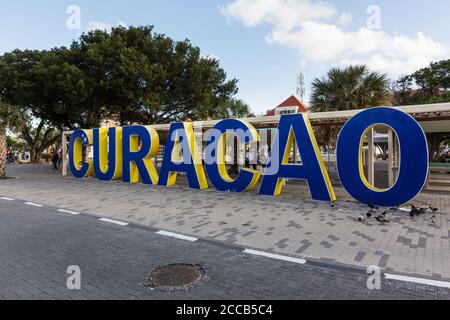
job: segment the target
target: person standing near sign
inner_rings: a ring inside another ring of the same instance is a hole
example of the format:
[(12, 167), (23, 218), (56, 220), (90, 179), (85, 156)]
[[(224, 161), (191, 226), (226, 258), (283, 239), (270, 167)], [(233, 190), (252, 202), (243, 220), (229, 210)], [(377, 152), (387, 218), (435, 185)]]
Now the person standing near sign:
[(246, 161), (245, 159), (246, 164), (246, 168), (250, 168), (251, 167), (255, 170), (257, 170), (257, 159), (255, 151), (254, 152), (253, 148), (248, 148), (246, 154)]
[(61, 167), (62, 163), (62, 150), (59, 150), (57, 154), (58, 154), (57, 167), (58, 171)]
[(59, 156), (57, 150), (54, 150), (51, 161), (52, 161), (53, 166), (53, 170), (58, 170), (58, 166)]

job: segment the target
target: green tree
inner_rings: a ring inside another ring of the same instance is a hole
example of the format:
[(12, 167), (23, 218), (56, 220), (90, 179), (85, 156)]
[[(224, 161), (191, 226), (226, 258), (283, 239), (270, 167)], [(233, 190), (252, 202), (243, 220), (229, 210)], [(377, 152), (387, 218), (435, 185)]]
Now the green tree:
[(225, 71), (220, 67), (218, 60), (202, 57), (199, 48), (194, 46), (187, 40), (177, 42), (164, 35), (153, 33), (153, 27), (114, 27), (111, 32), (95, 31), (84, 34), (70, 46), (75, 56), (82, 57), (77, 66), (86, 76), (86, 86), (93, 90), (97, 107), (105, 111), (108, 118), (117, 120), (121, 125), (136, 123), (152, 124), (186, 120), (200, 120), (216, 114), (218, 109), (223, 108), (237, 91), (237, 79), (228, 80)]
[(7, 131), (10, 127), (14, 125), (17, 120), (18, 113), (16, 109), (12, 107), (0, 100), (0, 179), (6, 178), (7, 153), (8, 149), (7, 148)]
[(10, 135), (7, 135), (7, 146), (8, 150), (19, 151), (26, 151), (28, 150), (28, 146), (26, 142), (22, 139), (17, 137), (14, 137)]
[[(393, 86), (393, 105), (412, 105), (450, 102), (450, 59), (432, 63), (427, 67), (419, 70), (409, 75), (401, 77)], [(448, 139), (450, 139), (450, 128), (449, 132), (433, 133), (427, 133), (430, 161), (439, 161), (440, 151), (442, 144)]]
[[(326, 77), (315, 79), (312, 84), (312, 94), (310, 103), (312, 112), (324, 112), (348, 110), (362, 109), (376, 106), (389, 104), (389, 81), (387, 75), (371, 71), (365, 66), (360, 65), (356, 66), (350, 66), (344, 69), (334, 68), (329, 71)], [(340, 127), (331, 125), (324, 127), (317, 127), (316, 132), (317, 138), (320, 145), (327, 149), (334, 147)]]
[(394, 83), (393, 87), (394, 97), (393, 101), (394, 105), (410, 105), (438, 103), (450, 102), (450, 59), (432, 63), (429, 66), (421, 69), (411, 74), (402, 77)]
[[(10, 130), (19, 134), (28, 144), (32, 162), (38, 162), (43, 151), (58, 141), (60, 136), (59, 131), (70, 122), (64, 119), (73, 119), (68, 112), (61, 116), (61, 106), (64, 100), (60, 88), (64, 86), (59, 81), (57, 76), (53, 77), (48, 75), (54, 71), (50, 66), (43, 74), (42, 59), (51, 52), (25, 51), (16, 50), (0, 57), (0, 98), (7, 103), (15, 119), (9, 124)], [(68, 73), (66, 77), (71, 77)]]
[(59, 143), (61, 136), (61, 132), (53, 127), (48, 125), (46, 121), (41, 120), (35, 125), (33, 118), (28, 115), (20, 114), (14, 125), (10, 127), (12, 131), (17, 133), (19, 138), (27, 143), (28, 148), (30, 152), (30, 162), (37, 163), (39, 162), (44, 151), (48, 149), (49, 147)]
[(219, 108), (218, 108), (216, 116), (217, 119), (236, 118), (246, 118), (253, 117), (255, 116), (248, 104), (246, 104), (243, 100), (237, 99), (232, 99), (230, 101)]
[(389, 81), (387, 75), (376, 72), (371, 72), (367, 67), (363, 66), (350, 66), (344, 69), (334, 68), (329, 71), (326, 77), (319, 78), (314, 80), (312, 86), (311, 111), (316, 112), (322, 112), (348, 110), (361, 109), (381, 105), (388, 103), (389, 93)]
[(9, 105), (21, 115), (14, 128), (28, 144), (34, 161), (38, 160), (42, 151), (59, 139), (57, 132), (83, 127), (90, 128), (98, 126), (105, 120), (116, 120), (122, 125), (137, 123), (150, 124), (187, 120), (199, 120), (219, 114), (228, 108), (237, 112), (245, 112), (240, 103), (233, 104), (232, 98), (237, 92), (237, 79), (228, 80), (225, 72), (216, 59), (202, 57), (199, 48), (194, 46), (187, 40), (177, 42), (164, 35), (153, 33), (153, 27), (116, 27), (111, 32), (95, 31), (84, 34), (68, 48), (64, 47), (41, 51), (29, 50), (15, 50), (0, 57), (0, 99)]
[(96, 79), (90, 77), (79, 66), (86, 63), (85, 58), (79, 55), (79, 52), (62, 47), (48, 51), (41, 52), (41, 59), (29, 71), (31, 80), (28, 86), (28, 95), (17, 104), (25, 106), (30, 110), (33, 117), (44, 120), (46, 125), (59, 130), (81, 128), (90, 128), (99, 126), (106, 114), (105, 109), (105, 103), (103, 98), (95, 88)]
[(421, 69), (415, 72), (412, 76), (415, 83), (421, 90), (425, 92), (428, 97), (440, 95), (450, 89), (450, 59), (431, 63), (429, 67)]
[(9, 116), (5, 106), (3, 106), (5, 105), (0, 103), (0, 179), (2, 179), (6, 177), (6, 173), (5, 169), (7, 164), (7, 141), (6, 132), (8, 115)]

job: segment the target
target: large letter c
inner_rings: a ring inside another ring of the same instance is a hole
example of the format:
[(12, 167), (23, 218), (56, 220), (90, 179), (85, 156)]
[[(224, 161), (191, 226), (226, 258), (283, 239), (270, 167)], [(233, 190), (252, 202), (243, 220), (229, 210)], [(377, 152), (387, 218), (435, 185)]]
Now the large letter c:
[(92, 160), (88, 159), (84, 160), (83, 157), (83, 147), (92, 144), (93, 139), (92, 136), (92, 130), (86, 130), (78, 129), (70, 136), (69, 153), (69, 163), (70, 169), (75, 178), (82, 178), (94, 175), (93, 174), (93, 165)]

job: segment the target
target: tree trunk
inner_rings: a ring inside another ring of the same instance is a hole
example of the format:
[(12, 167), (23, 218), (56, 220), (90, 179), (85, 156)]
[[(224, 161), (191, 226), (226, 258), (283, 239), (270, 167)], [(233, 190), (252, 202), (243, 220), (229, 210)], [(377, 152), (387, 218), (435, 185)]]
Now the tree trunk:
[(6, 178), (6, 174), (7, 156), (7, 151), (6, 136), (6, 132), (4, 128), (0, 128), (0, 179), (5, 178)]
[(40, 161), (42, 154), (38, 152), (35, 152), (35, 156), (32, 160), (32, 163), (36, 164), (40, 163)]
[(37, 163), (39, 162), (39, 158), (38, 157), (38, 161), (36, 161), (37, 155), (36, 151), (34, 147), (35, 146), (31, 147), (30, 148), (30, 162), (33, 163)]

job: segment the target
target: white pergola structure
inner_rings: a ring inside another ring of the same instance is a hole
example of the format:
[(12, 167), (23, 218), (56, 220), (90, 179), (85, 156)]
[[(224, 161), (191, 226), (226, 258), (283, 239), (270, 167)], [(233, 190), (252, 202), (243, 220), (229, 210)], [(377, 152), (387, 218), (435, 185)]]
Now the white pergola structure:
[[(445, 103), (441, 104), (434, 104), (394, 107), (409, 114), (418, 121), (426, 133), (433, 133), (450, 132), (450, 103)], [(313, 127), (315, 126), (338, 125), (343, 124), (362, 110), (350, 110), (346, 111), (315, 113), (309, 113), (308, 116)], [(395, 147), (396, 142), (395, 135), (392, 129), (387, 128), (388, 140), (388, 165), (389, 185), (393, 185), (395, 181), (398, 170), (399, 154)], [(370, 130), (367, 137), (368, 143), (368, 155), (366, 162), (368, 169), (367, 178), (370, 183), (374, 184), (375, 176), (374, 131)], [(262, 117), (250, 118), (244, 119), (258, 129), (277, 128), (281, 116), (272, 116), (270, 117)], [(62, 174), (66, 176), (68, 172), (67, 155), (67, 137), (71, 135), (74, 131), (65, 131), (62, 136), (62, 145), (63, 163)], [(194, 127), (200, 127), (206, 130), (213, 127), (219, 120), (213, 120), (209, 121), (193, 122)], [(151, 126), (161, 134), (168, 133), (171, 124), (159, 124)], [(437, 190), (443, 191), (445, 190), (439, 187)]]

